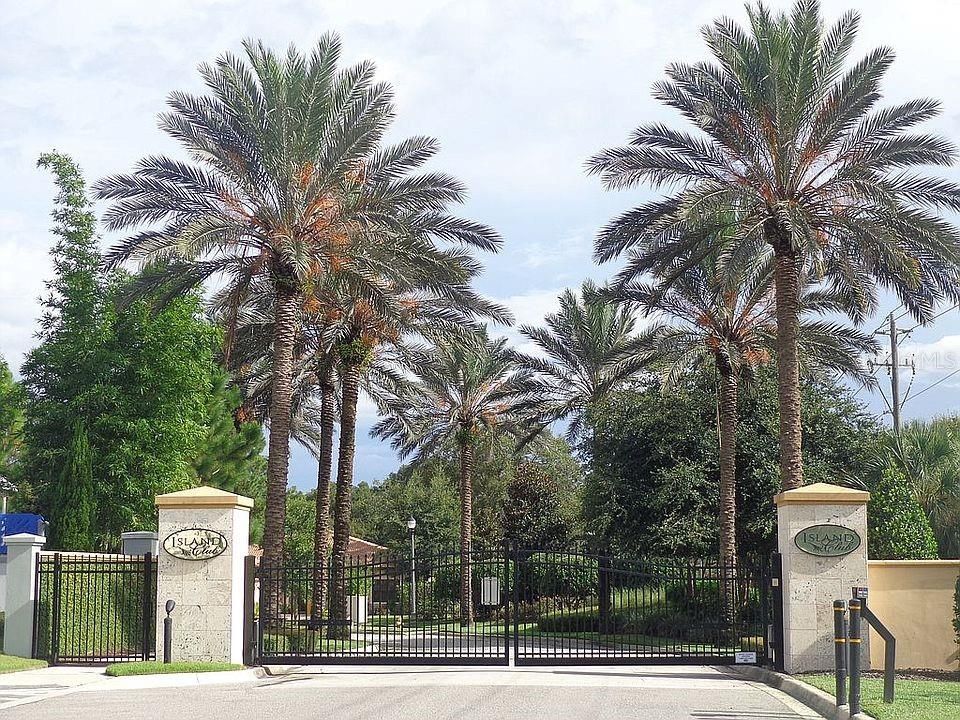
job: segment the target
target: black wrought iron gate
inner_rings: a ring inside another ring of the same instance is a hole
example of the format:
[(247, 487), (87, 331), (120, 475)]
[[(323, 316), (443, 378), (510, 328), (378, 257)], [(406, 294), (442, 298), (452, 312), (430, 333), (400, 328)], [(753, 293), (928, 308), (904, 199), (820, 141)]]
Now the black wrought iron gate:
[(101, 555), (74, 553), (41, 553), (37, 565), (37, 592), (34, 609), (33, 656), (55, 664), (94, 664), (155, 659), (157, 565), (154, 556)]
[(470, 552), (470, 603), (461, 603), (461, 557), (459, 551), (416, 556), (387, 553), (349, 558), (342, 571), (326, 566), (258, 568), (259, 612), (253, 634), (258, 662), (265, 664), (390, 663), (492, 665), (625, 664), (766, 664), (770, 654), (770, 628), (776, 625), (774, 565), (767, 559), (743, 560), (731, 566), (712, 559), (654, 559), (510, 547)]

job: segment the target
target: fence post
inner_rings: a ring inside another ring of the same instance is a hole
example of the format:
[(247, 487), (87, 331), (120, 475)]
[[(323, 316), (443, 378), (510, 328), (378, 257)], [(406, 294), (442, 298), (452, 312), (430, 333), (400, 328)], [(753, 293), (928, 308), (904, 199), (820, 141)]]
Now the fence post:
[(609, 555), (609, 551), (605, 550), (600, 555), (598, 564), (599, 604), (599, 629), (600, 633), (604, 633), (608, 631), (609, 625), (609, 616), (611, 605), (610, 573), (611, 559)]
[(7, 547), (7, 575), (5, 609), (5, 627), (3, 649), (5, 654), (31, 658), (33, 651), (35, 614), (35, 606), (37, 598), (37, 568), (39, 553), (45, 542), (45, 537), (24, 533), (7, 536), (3, 539)]
[(146, 661), (151, 658), (151, 645), (155, 640), (155, 632), (151, 621), (156, 608), (156, 594), (153, 585), (154, 568), (153, 557), (149, 551), (143, 554), (142, 602), (141, 609), (141, 652), (142, 660)]
[(783, 598), (782, 575), (782, 555), (778, 552), (773, 552), (771, 560), (771, 571), (770, 584), (772, 603), (772, 642), (774, 653), (773, 663), (775, 671), (782, 673), (785, 672), (784, 637)]
[[(258, 635), (255, 631), (256, 617), (255, 619), (257, 556), (247, 555), (244, 561), (244, 607), (243, 611), (244, 621), (243, 641), (244, 647), (244, 665), (251, 666), (256, 662), (256, 646), (258, 642)], [(315, 610), (319, 618), (319, 610)]]
[(51, 640), (50, 657), (49, 661), (51, 665), (56, 665), (59, 660), (61, 619), (62, 579), (62, 555), (58, 551), (54, 556), (53, 584), (52, 595), (51, 626)]

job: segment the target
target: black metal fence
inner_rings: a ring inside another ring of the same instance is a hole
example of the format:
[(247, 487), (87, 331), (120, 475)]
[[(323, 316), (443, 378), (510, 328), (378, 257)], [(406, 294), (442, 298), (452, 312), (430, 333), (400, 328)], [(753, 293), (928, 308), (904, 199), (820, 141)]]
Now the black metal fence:
[[(508, 664), (507, 595), (509, 564), (502, 550), (471, 550), (468, 561), (473, 573), (472, 601), (468, 606), (475, 622), (465, 623), (461, 603), (461, 557), (459, 551), (417, 556), (414, 564), (408, 555), (387, 552), (346, 558), (341, 584), (337, 581), (339, 574), (332, 564), (259, 568), (259, 660), (263, 663), (395, 663), (444, 664)], [(326, 598), (323, 608), (316, 604)]]
[(148, 554), (141, 556), (44, 553), (38, 558), (33, 649), (33, 656), (55, 664), (93, 664), (155, 659), (156, 593), (157, 568), (155, 558)]
[(548, 551), (520, 551), (518, 555), (514, 589), (514, 650), (517, 665), (594, 664), (686, 664), (765, 663), (767, 650), (766, 634), (770, 616), (769, 580), (770, 564), (764, 560), (728, 564), (712, 559), (636, 559), (595, 554)]
[(685, 663), (765, 663), (768, 658), (768, 626), (774, 621), (771, 589), (772, 564), (767, 559), (743, 560), (732, 566), (710, 559), (635, 559), (598, 554), (536, 550), (511, 546), (469, 552), (470, 603), (461, 603), (461, 559), (458, 550), (411, 558), (408, 554), (384, 553), (348, 558), (340, 584), (330, 565), (259, 568), (260, 595), (257, 647), (261, 663), (348, 663), (509, 664), (511, 654), (517, 665)]

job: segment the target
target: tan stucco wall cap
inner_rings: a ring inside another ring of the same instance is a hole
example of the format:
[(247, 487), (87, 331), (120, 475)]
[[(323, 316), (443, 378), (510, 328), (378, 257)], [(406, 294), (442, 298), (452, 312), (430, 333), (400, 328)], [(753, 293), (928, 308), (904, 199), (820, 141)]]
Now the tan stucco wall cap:
[(208, 508), (212, 507), (225, 508), (244, 508), (251, 509), (255, 502), (250, 498), (207, 486), (201, 486), (185, 490), (156, 496), (155, 505), (159, 508)]
[(946, 560), (868, 560), (868, 566), (917, 567), (955, 567), (960, 569), (960, 559)]
[(869, 501), (870, 493), (865, 491), (857, 490), (825, 483), (816, 483), (799, 488), (779, 493), (774, 498), (775, 505), (798, 504), (865, 504)]

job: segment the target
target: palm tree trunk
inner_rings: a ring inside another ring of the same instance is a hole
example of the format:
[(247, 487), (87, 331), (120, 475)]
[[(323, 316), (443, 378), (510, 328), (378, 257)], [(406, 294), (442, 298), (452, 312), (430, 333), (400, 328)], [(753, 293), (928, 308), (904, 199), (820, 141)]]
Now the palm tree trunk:
[(335, 637), (349, 637), (346, 577), (346, 553), (349, 541), (352, 489), (354, 470), (356, 419), (360, 374), (360, 362), (345, 362), (342, 380), (342, 405), (334, 522), (334, 532), (331, 563), (331, 580), (329, 618), (342, 624), (331, 626), (331, 635)]
[(460, 476), (459, 480), (461, 500), (460, 566), (461, 570), (460, 613), (461, 626), (473, 625), (472, 580), (472, 491), (473, 449), (470, 438), (460, 440)]
[(293, 347), (296, 329), (297, 293), (283, 282), (277, 284), (275, 307), (275, 327), (273, 341), (273, 381), (271, 390), (269, 446), (268, 451), (267, 486), (263, 548), (263, 563), (267, 566), (278, 566), (282, 560), (284, 545), (284, 532), (289, 456), (289, 440), (291, 416), (293, 361)]
[(312, 609), (312, 619), (318, 619), (322, 614), (326, 599), (326, 582), (327, 558), (330, 542), (330, 484), (332, 472), (333, 430), (334, 425), (335, 405), (334, 389), (328, 378), (324, 378), (321, 387), (320, 441), (316, 498), (315, 530), (314, 539), (314, 567)]
[(736, 444), (738, 383), (736, 375), (727, 362), (727, 367), (720, 367), (720, 475), (720, 539), (721, 557), (724, 564), (731, 567), (735, 567), (737, 556), (735, 524), (736, 520)]
[(738, 380), (728, 356), (722, 355), (717, 358), (720, 377), (719, 398), (720, 432), (720, 544), (724, 629), (728, 641), (736, 640), (736, 586), (737, 564), (736, 527), (736, 447)]
[(799, 378), (798, 345), (800, 268), (797, 255), (793, 248), (790, 233), (779, 228), (775, 223), (769, 221), (764, 227), (765, 238), (774, 248), (776, 259), (774, 275), (776, 297), (778, 387), (780, 422), (779, 434), (780, 452), (781, 484), (783, 490), (799, 488), (804, 484), (803, 471), (802, 448), (801, 405)]

